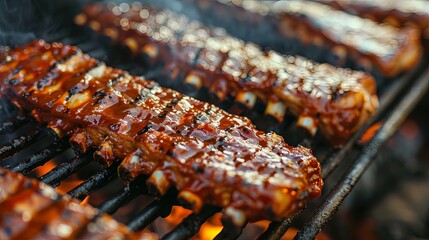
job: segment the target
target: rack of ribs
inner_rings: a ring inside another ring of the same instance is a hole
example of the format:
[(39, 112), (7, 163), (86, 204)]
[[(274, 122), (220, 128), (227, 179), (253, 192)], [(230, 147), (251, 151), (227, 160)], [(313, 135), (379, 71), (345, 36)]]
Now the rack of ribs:
[(296, 123), (314, 136), (319, 128), (326, 138), (335, 146), (340, 146), (373, 114), (378, 106), (375, 82), (371, 76), (362, 72), (339, 68), (326, 64), (319, 64), (298, 56), (285, 56), (272, 51), (263, 51), (254, 44), (244, 42), (229, 35), (222, 29), (204, 27), (198, 22), (192, 21), (182, 15), (140, 4), (134, 4), (122, 10), (117, 4), (87, 4), (82, 13), (75, 17), (77, 24), (87, 25), (97, 32), (109, 36), (114, 40), (129, 47), (133, 52), (146, 55), (154, 65), (163, 64), (174, 80), (179, 75), (183, 75), (184, 82), (198, 88), (205, 87), (215, 94), (221, 101), (230, 98), (252, 110), (258, 100), (265, 104), (265, 113), (282, 123), (287, 109), (299, 118)]
[(226, 17), (249, 27), (256, 23), (262, 23), (273, 27), (286, 41), (296, 38), (304, 45), (314, 45), (320, 48), (328, 48), (337, 57), (336, 64), (344, 65), (350, 58), (360, 67), (370, 72), (376, 71), (387, 77), (392, 77), (415, 67), (422, 57), (422, 49), (420, 41), (420, 31), (414, 27), (398, 28), (378, 23), (369, 19), (365, 19), (333, 8), (327, 5), (313, 1), (233, 1), (187, 0), (191, 2), (197, 1), (197, 5), (206, 13), (214, 14), (219, 19)]
[(83, 206), (77, 201), (68, 196), (62, 196), (49, 186), (6, 169), (0, 167), (0, 239), (4, 240), (13, 239), (125, 239), (158, 239), (158, 236), (145, 230), (137, 233), (132, 233), (129, 229), (106, 214), (100, 214), (97, 209), (87, 205)]
[(421, 37), (423, 41), (425, 48), (429, 49), (429, 1), (409, 0), (405, 3), (400, 1), (390, 0), (359, 0), (355, 1), (345, 0), (337, 0), (331, 1), (319, 0), (323, 3), (328, 4), (333, 7), (365, 18), (369, 18), (375, 21), (385, 23), (397, 27), (413, 26), (419, 28), (421, 32)]
[(309, 149), (290, 146), (278, 135), (257, 130), (247, 118), (230, 114), (212, 105), (192, 98), (170, 89), (160, 87), (157, 83), (131, 75), (124, 71), (112, 68), (82, 53), (78, 48), (57, 43), (48, 44), (40, 40), (16, 49), (5, 49), (0, 55), (1, 92), (22, 110), (30, 110), (33, 117), (54, 131), (58, 137), (70, 137), (71, 144), (80, 154), (96, 147), (95, 157), (108, 166), (120, 160), (119, 175), (128, 182), (140, 175), (148, 176), (147, 183), (162, 194), (172, 187), (179, 189), (178, 198), (198, 213), (203, 205), (214, 205), (224, 208), (224, 215), (237, 224), (264, 219), (273, 220), (283, 219), (298, 211), (307, 201), (320, 195), (323, 184), (320, 165)]

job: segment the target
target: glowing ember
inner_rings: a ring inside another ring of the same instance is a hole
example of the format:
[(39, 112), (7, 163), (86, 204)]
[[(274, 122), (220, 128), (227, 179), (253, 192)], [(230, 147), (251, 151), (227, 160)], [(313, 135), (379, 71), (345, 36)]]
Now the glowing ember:
[(85, 197), (84, 200), (79, 204), (82, 206), (86, 206), (88, 204), (89, 200), (89, 196)]
[(214, 237), (220, 233), (223, 227), (221, 221), (221, 214), (217, 213), (201, 226), (200, 232), (196, 235), (196, 239), (207, 240), (214, 239)]
[[(197, 240), (208, 240), (213, 239), (223, 230), (223, 225), (221, 221), (222, 215), (221, 213), (216, 213), (203, 224), (200, 229), (198, 233), (190, 239)], [(192, 213), (192, 211), (179, 206), (174, 206), (170, 215), (166, 217), (163, 223), (169, 225), (171, 228), (181, 223), (182, 220)], [(253, 239), (257, 236), (263, 233), (268, 227), (270, 223), (269, 221), (257, 221), (259, 222), (251, 223), (247, 224), (246, 230), (242, 234), (243, 239)], [(299, 230), (295, 228), (290, 228), (283, 236), (280, 240), (286, 240), (293, 239)], [(316, 236), (316, 240), (330, 240), (331, 238), (325, 233), (321, 232)]]
[[(285, 233), (281, 239), (282, 240), (291, 240), (295, 237), (298, 232), (298, 229), (294, 228), (289, 228), (286, 233)], [(322, 232), (318, 234), (315, 239), (318, 240), (330, 240), (331, 238), (326, 234)]]
[(35, 169), (35, 170), (37, 177), (39, 177), (45, 174), (50, 171), (55, 167), (58, 166), (52, 161), (50, 161), (48, 162), (42, 166), (39, 167)]
[[(83, 180), (68, 180), (70, 181), (66, 181), (62, 182), (62, 184), (56, 188), (55, 188), (58, 193), (59, 193), (63, 195), (68, 193), (67, 192), (74, 188), (83, 182)], [(89, 200), (89, 196), (88, 196), (79, 204), (83, 206), (84, 206), (88, 204)]]
[(359, 141), (360, 144), (365, 144), (369, 142), (375, 135), (379, 129), (382, 125), (382, 123), (381, 122), (377, 122), (367, 129), (367, 130), (361, 137)]
[(252, 224), (254, 224), (264, 229), (267, 229), (269, 225), (270, 222), (266, 220), (262, 220), (264, 221), (259, 221)]
[[(201, 226), (199, 233), (194, 236), (193, 239), (197, 239), (201, 240), (212, 239), (218, 234), (219, 234), (223, 227), (221, 221), (221, 214), (218, 213), (213, 216)], [(171, 214), (167, 217), (165, 219), (168, 224), (174, 225), (178, 225), (182, 220), (192, 213), (192, 211), (179, 206), (173, 206)]]
[(71, 180), (69, 181), (65, 181), (61, 183), (61, 185), (55, 188), (57, 192), (63, 195), (83, 182), (83, 180)]
[(164, 218), (170, 223), (175, 224), (179, 224), (182, 220), (183, 219), (192, 213), (192, 211), (179, 206), (173, 206), (171, 213), (168, 217)]

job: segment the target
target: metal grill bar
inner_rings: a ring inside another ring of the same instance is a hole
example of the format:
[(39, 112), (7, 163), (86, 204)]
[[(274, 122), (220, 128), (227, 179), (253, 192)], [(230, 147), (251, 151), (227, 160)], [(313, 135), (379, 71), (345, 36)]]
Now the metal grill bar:
[(241, 235), (246, 224), (242, 227), (238, 227), (225, 225), (224, 226), (221, 231), (214, 239), (215, 240), (232, 240), (236, 239)]
[(362, 152), (349, 171), (333, 189), (328, 196), (316, 211), (310, 219), (298, 233), (295, 239), (310, 239), (315, 238), (316, 234), (320, 231), (323, 226), (336, 212), (339, 206), (350, 192), (368, 166), (370, 164), (381, 147), (393, 134), (399, 126), (406, 118), (414, 107), (427, 91), (429, 87), (429, 69), (428, 67), (423, 76), (416, 81), (406, 96), (401, 100), (399, 104), (389, 115), (383, 125), (369, 144), (363, 148)]
[(25, 160), (21, 161), (17, 165), (12, 168), (12, 171), (27, 174), (32, 170), (35, 168), (44, 164), (51, 159), (66, 150), (68, 146), (66, 145), (64, 141), (60, 141), (62, 142), (52, 144), (51, 146), (44, 149), (36, 153), (31, 155), (27, 158)]
[(142, 193), (143, 193), (143, 184), (133, 184), (133, 185), (123, 190), (122, 190), (112, 198), (108, 200), (99, 206), (98, 209), (102, 212), (109, 213), (107, 214), (112, 214), (117, 211), (120, 207), (124, 205)]
[(115, 164), (103, 170), (92, 176), (88, 179), (73, 189), (68, 192), (69, 195), (75, 198), (82, 200), (87, 196), (93, 191), (100, 188), (105, 185), (112, 180), (116, 175), (117, 168), (117, 164)]
[(305, 210), (303, 209), (296, 214), (290, 218), (286, 219), (283, 221), (274, 221), (270, 223), (268, 228), (267, 229), (262, 235), (258, 237), (259, 240), (276, 239), (280, 239), (290, 227), (295, 218), (299, 216)]
[[(322, 176), (325, 181), (330, 175), (342, 162), (346, 156), (357, 142), (359, 138), (368, 128), (377, 119), (384, 113), (398, 95), (407, 85), (411, 84), (410, 79), (426, 66), (426, 61), (416, 68), (413, 71), (406, 74), (402, 77), (396, 80), (385, 92), (380, 98), (380, 105), (375, 115), (364, 124), (347, 142), (340, 150), (334, 150), (334, 152), (327, 157), (321, 160), (322, 164)], [(303, 210), (296, 215), (281, 222), (274, 222), (270, 223), (269, 227), (258, 239), (280, 239), (285, 233), (293, 222), (302, 212)]]
[(417, 67), (411, 72), (408, 73), (402, 77), (394, 81), (388, 89), (384, 91), (384, 94), (380, 98), (380, 103), (379, 107), (377, 111), (372, 118), (367, 121), (347, 142), (341, 149), (335, 152), (327, 158), (322, 161), (322, 173), (323, 179), (326, 179), (341, 162), (349, 152), (351, 148), (355, 145), (359, 138), (368, 128), (375, 120), (379, 118), (382, 113), (384, 113), (394, 100), (405, 87), (410, 84), (411, 81), (409, 81), (417, 72), (426, 66), (426, 61), (420, 65), (422, 66)]
[(196, 234), (199, 230), (202, 224), (208, 220), (213, 215), (221, 210), (220, 208), (216, 207), (209, 206), (205, 206), (198, 214), (194, 213), (190, 215), (186, 218), (172, 231), (162, 238), (164, 240), (170, 240), (189, 239)]
[(136, 231), (140, 230), (144, 228), (154, 221), (157, 217), (161, 216), (165, 211), (169, 213), (171, 208), (174, 203), (174, 199), (176, 199), (177, 191), (174, 189), (170, 189), (166, 194), (162, 196), (160, 200), (157, 200), (153, 202), (139, 213), (138, 215), (127, 224), (130, 229)]
[(34, 141), (38, 138), (42, 136), (42, 132), (41, 130), (37, 128), (28, 134), (24, 136), (21, 136), (18, 138), (10, 140), (9, 142), (0, 148), (0, 159), (4, 159), (13, 155), (20, 150), (24, 148)]
[(72, 174), (80, 169), (84, 166), (88, 164), (92, 160), (90, 156), (92, 154), (87, 154), (84, 156), (78, 156), (74, 157), (71, 161), (62, 163), (44, 175), (38, 178), (38, 180), (54, 187), (60, 185), (61, 181), (62, 181)]

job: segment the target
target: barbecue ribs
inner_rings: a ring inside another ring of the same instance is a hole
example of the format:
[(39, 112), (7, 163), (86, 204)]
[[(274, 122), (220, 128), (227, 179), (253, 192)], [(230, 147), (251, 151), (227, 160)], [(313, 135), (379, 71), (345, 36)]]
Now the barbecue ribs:
[(147, 182), (161, 193), (165, 193), (171, 186), (179, 189), (179, 197), (197, 212), (205, 203), (225, 208), (225, 215), (237, 224), (264, 219), (277, 220), (291, 216), (309, 200), (320, 195), (322, 184), (320, 164), (305, 147), (290, 147), (277, 134), (258, 131), (247, 118), (232, 115), (210, 104), (199, 101), (172, 90), (160, 87), (157, 83), (130, 75), (124, 71), (112, 68), (84, 54), (78, 48), (57, 43), (48, 44), (40, 40), (19, 48), (0, 52), (0, 66), (1, 92), (23, 110), (29, 110), (38, 121), (44, 123), (60, 137), (68, 137), (77, 151), (84, 152), (91, 148), (98, 148), (94, 155), (108, 165), (123, 159), (119, 169), (120, 176), (129, 181), (142, 174), (149, 176)]
[(126, 226), (116, 221), (106, 214), (100, 214), (95, 208), (88, 206), (81, 206), (77, 200), (74, 200), (68, 196), (61, 196), (51, 187), (6, 169), (0, 168), (0, 239), (4, 240), (13, 239), (97, 239), (101, 240), (108, 239), (127, 239), (131, 240), (144, 239), (159, 239), (157, 235), (144, 230), (140, 232), (136, 233), (131, 232)]
[(231, 97), (252, 110), (258, 99), (266, 104), (265, 114), (272, 116), (282, 122), (287, 109), (299, 117), (297, 122), (298, 126), (306, 128), (312, 135), (316, 134), (318, 127), (334, 146), (340, 146), (373, 114), (378, 106), (375, 83), (372, 77), (362, 72), (340, 69), (328, 64), (319, 64), (298, 56), (284, 56), (272, 51), (264, 52), (257, 46), (232, 37), (219, 28), (205, 28), (198, 22), (190, 20), (184, 16), (165, 10), (160, 10), (146, 5), (134, 4), (124, 12), (115, 4), (94, 3), (86, 5), (84, 11), (75, 18), (78, 24), (86, 24), (96, 31), (109, 36), (114, 40), (126, 45), (135, 53), (142, 53), (155, 64), (163, 63), (173, 76), (183, 74), (185, 83), (192, 84), (197, 88), (206, 87), (221, 100)]

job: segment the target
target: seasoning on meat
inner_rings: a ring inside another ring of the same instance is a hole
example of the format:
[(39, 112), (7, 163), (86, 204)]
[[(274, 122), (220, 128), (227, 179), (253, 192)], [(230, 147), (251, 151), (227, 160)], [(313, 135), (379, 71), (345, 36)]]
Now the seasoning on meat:
[(78, 201), (73, 199), (68, 196), (61, 196), (51, 187), (37, 181), (3, 168), (0, 168), (0, 239), (4, 240), (13, 239), (125, 239), (135, 240), (140, 239), (159, 239), (157, 235), (146, 230), (141, 231), (137, 233), (132, 232), (124, 225), (116, 221), (106, 214), (100, 214), (97, 209), (90, 206), (81, 206)]
[(265, 114), (272, 116), (281, 122), (284, 118), (287, 108), (298, 117), (297, 125), (307, 129), (313, 136), (319, 128), (329, 141), (336, 146), (343, 144), (375, 111), (378, 106), (375, 83), (372, 77), (362, 72), (337, 68), (328, 64), (319, 64), (298, 56), (284, 56), (272, 51), (265, 52), (252, 43), (246, 43), (230, 36), (221, 29), (215, 28), (211, 29), (203, 27), (200, 23), (189, 20), (185, 16), (139, 4), (134, 4), (124, 10), (114, 4), (89, 4), (75, 20), (80, 24), (86, 24), (98, 32), (109, 36), (114, 40), (126, 45), (135, 53), (144, 53), (154, 64), (165, 63), (165, 71), (175, 76), (179, 73), (184, 76), (184, 82), (193, 85), (197, 88), (206, 87), (221, 100), (231, 97), (251, 110), (259, 99), (266, 104)]
[(0, 69), (1, 88), (6, 97), (23, 109), (32, 110), (32, 115), (53, 130), (60, 136), (71, 136), (70, 141), (82, 152), (89, 148), (98, 148), (95, 155), (109, 165), (115, 161), (122, 160), (119, 171), (122, 178), (130, 181), (142, 174), (149, 176), (148, 183), (162, 193), (172, 186), (179, 190), (179, 197), (189, 204), (196, 211), (206, 204), (219, 206), (225, 208), (225, 215), (237, 224), (264, 219), (282, 219), (292, 215), (309, 200), (320, 195), (322, 184), (320, 165), (307, 148), (288, 146), (282, 138), (274, 133), (266, 133), (256, 130), (248, 119), (230, 114), (214, 106), (186, 96), (170, 89), (163, 88), (154, 82), (130, 75), (124, 71), (108, 67), (84, 54), (77, 48), (56, 43), (48, 44), (42, 41), (36, 41), (28, 45), (5, 53), (8, 57)]

